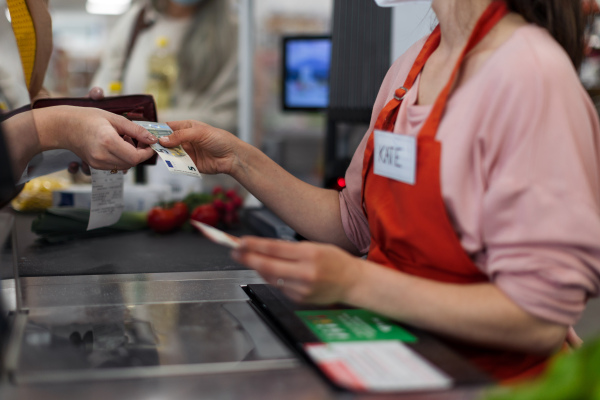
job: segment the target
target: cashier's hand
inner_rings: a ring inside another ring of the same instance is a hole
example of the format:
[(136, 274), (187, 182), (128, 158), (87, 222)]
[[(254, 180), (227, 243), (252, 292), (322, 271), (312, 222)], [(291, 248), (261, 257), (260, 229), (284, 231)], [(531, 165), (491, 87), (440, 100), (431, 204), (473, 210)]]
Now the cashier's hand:
[[(104, 170), (127, 170), (152, 156), (154, 152), (148, 145), (156, 142), (156, 138), (140, 126), (122, 117), (100, 109), (66, 106), (59, 106), (33, 110), (38, 130), (40, 151), (55, 149), (67, 149), (72, 151), (93, 168)], [(132, 139), (138, 141), (137, 146)]]
[(174, 132), (169, 136), (160, 138), (160, 144), (166, 147), (173, 147), (181, 144), (201, 173), (212, 174), (223, 173), (230, 174), (237, 157), (237, 150), (244, 142), (228, 132), (198, 121), (187, 120), (185, 121), (176, 121), (166, 123), (171, 127)]
[(241, 247), (232, 252), (232, 257), (237, 261), (255, 270), (269, 283), (278, 287), (294, 301), (321, 304), (327, 304), (345, 301), (347, 292), (360, 280), (361, 268), (360, 259), (353, 256), (336, 246), (309, 242), (292, 242), (254, 237), (243, 237), (241, 243)]

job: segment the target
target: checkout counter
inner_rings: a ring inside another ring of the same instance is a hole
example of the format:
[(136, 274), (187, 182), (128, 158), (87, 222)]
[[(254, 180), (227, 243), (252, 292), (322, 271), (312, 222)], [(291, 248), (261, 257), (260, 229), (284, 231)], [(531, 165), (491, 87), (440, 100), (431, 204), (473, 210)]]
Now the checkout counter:
[[(283, 340), (253, 308), (241, 285), (265, 283), (258, 275), (231, 260), (228, 249), (216, 245), (199, 235), (187, 232), (159, 235), (148, 230), (51, 244), (42, 242), (29, 230), (33, 217), (4, 210), (0, 214), (0, 228), (6, 230), (14, 217), (13, 247), (6, 245), (2, 248), (0, 270), (4, 305), (12, 311), (11, 334), (5, 359), (8, 371), (0, 385), (0, 399), (7, 400), (44, 398), (50, 400), (125, 398), (130, 400), (145, 399), (368, 399), (474, 399), (480, 397), (483, 387), (470, 385), (439, 391), (374, 395), (353, 393), (335, 388)], [(251, 234), (249, 228), (243, 227), (231, 232), (236, 235)], [(18, 268), (19, 280), (13, 278), (13, 260)]]

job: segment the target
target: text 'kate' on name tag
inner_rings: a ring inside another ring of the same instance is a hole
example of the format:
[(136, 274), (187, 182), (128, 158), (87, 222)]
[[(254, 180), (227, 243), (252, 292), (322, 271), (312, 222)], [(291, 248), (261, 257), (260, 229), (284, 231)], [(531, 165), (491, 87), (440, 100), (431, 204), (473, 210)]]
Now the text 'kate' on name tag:
[(374, 174), (413, 185), (415, 184), (416, 162), (416, 137), (401, 134), (397, 134), (376, 130), (374, 134)]

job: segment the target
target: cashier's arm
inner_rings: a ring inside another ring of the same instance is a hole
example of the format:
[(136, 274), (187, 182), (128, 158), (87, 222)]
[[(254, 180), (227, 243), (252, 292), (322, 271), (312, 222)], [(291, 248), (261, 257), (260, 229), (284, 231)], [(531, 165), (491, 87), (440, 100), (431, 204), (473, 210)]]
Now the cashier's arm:
[[(15, 178), (19, 178), (33, 156), (46, 150), (61, 149), (70, 150), (94, 168), (107, 170), (116, 169), (126, 170), (153, 156), (153, 151), (148, 145), (156, 142), (155, 137), (139, 126), (122, 117), (99, 109), (64, 106), (56, 106), (20, 113), (2, 122), (2, 129), (6, 144), (11, 156), (11, 164)], [(131, 139), (138, 141), (136, 146)]]
[(438, 282), (406, 274), (351, 255), (333, 246), (306, 242), (294, 243), (254, 237), (244, 237), (240, 248), (232, 253), (236, 260), (258, 271), (269, 283), (276, 285), (281, 280), (286, 283), (280, 287), (286, 295), (297, 301), (326, 304), (340, 302), (372, 310), (388, 317), (459, 340), (494, 347), (546, 354), (554, 352), (565, 340), (568, 327), (541, 319), (527, 312), (515, 303), (492, 283), (462, 285)]
[[(359, 282), (349, 290), (347, 295), (349, 304), (359, 304), (364, 307), (429, 330), (472, 343), (550, 355), (564, 343), (568, 327), (541, 319), (528, 313), (509, 298), (496, 286), (491, 283), (464, 285), (444, 283), (396, 272), (378, 265), (372, 271), (361, 275), (367, 282)], [(373, 297), (373, 292), (368, 288), (378, 287), (377, 295)]]
[(319, 188), (301, 181), (287, 172), (258, 149), (244, 142), (228, 132), (197, 121), (178, 121), (168, 123), (175, 132), (168, 138), (161, 138), (161, 144), (169, 148), (181, 144), (191, 157), (201, 173), (214, 174), (223, 172), (232, 176), (264, 204), (297, 232), (310, 240), (335, 244), (352, 253), (357, 253), (356, 247), (349, 241), (342, 227), (338, 191)]

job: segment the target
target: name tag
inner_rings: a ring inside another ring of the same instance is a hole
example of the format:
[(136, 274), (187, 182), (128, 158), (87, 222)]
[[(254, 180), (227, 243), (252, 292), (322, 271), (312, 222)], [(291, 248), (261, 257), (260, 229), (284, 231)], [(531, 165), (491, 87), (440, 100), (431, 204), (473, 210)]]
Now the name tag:
[(397, 134), (376, 130), (374, 137), (374, 173), (378, 175), (413, 185), (415, 184), (416, 161), (416, 137), (407, 135)]

